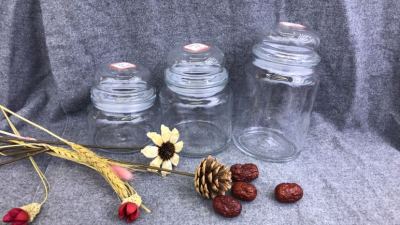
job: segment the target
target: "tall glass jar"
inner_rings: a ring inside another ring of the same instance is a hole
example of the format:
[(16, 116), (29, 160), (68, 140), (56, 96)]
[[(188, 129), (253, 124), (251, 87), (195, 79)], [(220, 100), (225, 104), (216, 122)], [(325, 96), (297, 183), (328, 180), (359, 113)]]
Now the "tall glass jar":
[(319, 38), (303, 25), (285, 22), (281, 22), (259, 43), (253, 47), (253, 57), (251, 61), (246, 67), (246, 81), (241, 87), (245, 88), (240, 93), (236, 110), (238, 112), (234, 130), (234, 140), (237, 147), (245, 153), (262, 160), (276, 162), (285, 162), (295, 159), (299, 154), (305, 140), (310, 121), (310, 116), (316, 94), (319, 79), (313, 68), (319, 63), (320, 58), (314, 49), (319, 45)]
[[(128, 148), (133, 151), (141, 148), (149, 142), (145, 133), (158, 129), (159, 125), (159, 111), (155, 103), (156, 97), (156, 92), (149, 82), (150, 80), (150, 72), (145, 68), (137, 64), (123, 62), (119, 62), (105, 65), (96, 76), (96, 84), (91, 90), (91, 98), (93, 106), (89, 113), (89, 132), (94, 144), (104, 146), (111, 146), (124, 148)], [(122, 150), (114, 149), (109, 151), (116, 153), (129, 152), (129, 150)]]
[(221, 152), (226, 148), (231, 138), (232, 95), (228, 83), (228, 71), (223, 67), (224, 55), (217, 47), (198, 43), (193, 43), (178, 48), (171, 51), (168, 57), (168, 67), (165, 72), (165, 84), (160, 93), (160, 98), (163, 121), (171, 127), (175, 127), (180, 131), (181, 137), (185, 144), (185, 148), (182, 152), (183, 156), (196, 157), (200, 157)]

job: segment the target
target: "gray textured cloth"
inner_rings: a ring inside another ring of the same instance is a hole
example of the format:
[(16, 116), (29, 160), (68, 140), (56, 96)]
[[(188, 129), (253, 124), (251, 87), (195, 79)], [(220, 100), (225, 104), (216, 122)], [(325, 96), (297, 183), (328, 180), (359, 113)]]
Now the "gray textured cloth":
[[(395, 0), (369, 1), (335, 0), (328, 1), (296, 0), (265, 1), (261, 0), (243, 1), (236, 0), (206, 1), (172, 1), (50, 0), (4, 0), (0, 7), (0, 103), (72, 140), (79, 142), (87, 142), (86, 107), (89, 103), (89, 91), (97, 65), (118, 59), (139, 62), (149, 68), (160, 85), (168, 50), (183, 43), (202, 41), (215, 44), (225, 52), (234, 90), (239, 91), (245, 63), (250, 53), (251, 46), (279, 20), (304, 23), (317, 31), (321, 37), (320, 54), (323, 60), (318, 68), (321, 80), (308, 142), (299, 158), (293, 162), (282, 164), (265, 163), (243, 155), (233, 146), (217, 157), (227, 164), (239, 162), (253, 162), (259, 165), (261, 176), (255, 183), (260, 194), (254, 202), (243, 205), (242, 215), (234, 219), (224, 219), (213, 212), (210, 201), (203, 200), (194, 193), (191, 179), (173, 176), (162, 179), (155, 175), (137, 174), (133, 183), (153, 212), (142, 216), (137, 223), (152, 224), (394, 224), (400, 224), (400, 171), (399, 135), (400, 131), (400, 78), (399, 74), (400, 28), (400, 2)], [(120, 224), (116, 216), (117, 198), (101, 177), (84, 167), (46, 156), (37, 157), (40, 165), (44, 169), (52, 188), (48, 202), (34, 223), (38, 224)], [(28, 161), (0, 168), (0, 212), (42, 198), (42, 189)], [(274, 201), (271, 194), (275, 185), (287, 181), (299, 182), (306, 193), (301, 201), (292, 205), (282, 205)], [(199, 160), (183, 158), (178, 168), (192, 171)], [(39, 137), (43, 134), (25, 126), (19, 126), (25, 135)], [(142, 155), (132, 155), (132, 160), (147, 162)]]

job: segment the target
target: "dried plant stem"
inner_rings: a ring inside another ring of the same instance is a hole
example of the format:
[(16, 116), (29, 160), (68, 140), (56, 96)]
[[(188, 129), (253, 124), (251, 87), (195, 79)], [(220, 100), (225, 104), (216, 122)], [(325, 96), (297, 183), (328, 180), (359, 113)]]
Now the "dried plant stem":
[[(31, 144), (39, 143), (53, 145), (69, 146), (66, 143), (58, 141), (39, 140), (37, 139), (34, 140), (30, 139), (20, 138), (12, 137), (14, 138), (2, 137), (0, 135), (0, 142), (5, 143), (11, 143), (11, 141), (20, 140), (18, 141), (23, 141), (27, 143), (33, 143)], [(134, 146), (132, 147), (126, 147), (106, 146), (99, 145), (83, 144), (78, 144), (80, 145), (89, 148), (97, 149), (112, 150), (121, 150), (134, 152), (138, 152), (145, 146), (141, 147)], [(1, 152), (1, 147), (0, 150)]]
[(37, 151), (33, 153), (28, 153), (22, 156), (19, 156), (5, 161), (0, 163), (0, 167), (1, 166), (15, 162), (23, 159), (27, 158), (43, 153), (50, 150), (46, 149), (42, 149), (44, 150)]
[[(94, 169), (96, 171), (108, 182), (114, 191), (115, 191), (122, 202), (127, 201), (131, 201), (142, 207), (145, 211), (150, 212), (150, 211), (142, 202), (141, 198), (130, 184), (121, 180), (112, 170), (110, 166), (109, 159), (100, 156), (96, 154), (89, 149), (83, 146), (69, 141), (61, 137), (47, 129), (23, 117), (1, 105), (0, 108), (6, 116), (7, 119), (8, 117), (5, 112), (10, 114), (30, 125), (40, 130), (41, 130), (64, 143), (72, 150), (43, 143), (29, 143), (29, 138), (22, 137), (25, 140), (14, 140), (15, 144), (19, 144), (27, 149), (31, 149), (40, 148), (44, 151), (49, 151), (53, 153), (52, 155), (60, 156), (62, 158), (70, 160), (87, 166)], [(5, 134), (13, 137), (17, 136), (21, 137), (11, 122), (9, 126), (13, 129), (14, 135), (7, 132), (1, 132), (1, 134)], [(30, 157), (31, 152), (24, 156)], [(40, 150), (34, 154), (41, 154)]]
[[(151, 172), (147, 169), (154, 170), (155, 170), (159, 172), (163, 171), (168, 172), (175, 174), (180, 175), (191, 177), (195, 177), (193, 173), (183, 172), (185, 171), (172, 170), (156, 167), (143, 164), (127, 162), (126, 161), (108, 160), (110, 164), (113, 164), (128, 168), (128, 169), (135, 170), (139, 170)], [(79, 163), (80, 163), (81, 160), (79, 160), (77, 155), (73, 152), (69, 151), (67, 152), (63, 151), (61, 152), (59, 148), (57, 149), (56, 150), (53, 146), (52, 149), (53, 151), (47, 153), (54, 156), (72, 161)], [(39, 154), (47, 151), (42, 151), (43, 147), (40, 149), (36, 148), (32, 149), (28, 147), (20, 148), (22, 149), (26, 149), (23, 151), (19, 151), (18, 154)], [(27, 157), (19, 157), (14, 159), (13, 161), (8, 163), (11, 163), (23, 159)], [(1, 167), (3, 165), (1, 164), (0, 164)], [(89, 165), (84, 164), (87, 166)], [(7, 155), (10, 156), (12, 155)]]
[[(46, 202), (48, 198), (49, 188), (49, 184), (47, 178), (37, 164), (32, 155), (32, 153), (29, 153), (25, 155), (26, 157), (27, 155), (30, 161), (41, 181), (43, 185), (45, 192), (43, 201), (39, 204), (40, 203), (35, 203), (31, 204), (32, 208), (27, 212), (34, 210), (35, 214), (32, 214), (30, 219), (32, 222), (37, 213), (39, 213), (41, 205), (42, 205)], [(16, 137), (21, 137), (20, 133), (19, 132), (11, 121), (9, 117), (3, 108), (2, 110), (1, 110), (8, 123), (9, 127), (12, 129), (13, 133)], [(49, 149), (43, 149), (43, 151), (47, 151)], [(25, 156), (20, 156), (20, 157), (24, 157)]]
[(159, 172), (163, 171), (172, 173), (176, 174), (190, 177), (194, 177), (195, 175), (195, 174), (182, 171), (166, 169), (152, 166), (141, 164), (118, 161), (114, 161), (118, 163), (118, 165), (128, 167), (126, 168), (131, 169), (135, 170), (137, 169), (146, 170), (155, 170)]
[(0, 151), (4, 151), (10, 149), (20, 147), (20, 145), (16, 144), (12, 144), (14, 145), (10, 145), (0, 146)]
[(35, 149), (33, 150), (29, 150), (19, 149), (15, 149), (19, 151), (15, 151), (3, 153), (4, 156), (14, 156), (26, 154), (31, 153), (35, 153), (39, 151)]

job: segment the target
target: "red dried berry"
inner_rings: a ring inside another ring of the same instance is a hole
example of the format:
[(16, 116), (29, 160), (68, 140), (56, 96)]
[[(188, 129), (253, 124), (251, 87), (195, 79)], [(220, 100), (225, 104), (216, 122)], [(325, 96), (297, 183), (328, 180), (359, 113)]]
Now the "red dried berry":
[(215, 211), (216, 212), (222, 216), (230, 218), (238, 216), (241, 212), (242, 207), (240, 202), (232, 197), (230, 196), (221, 195), (216, 197), (213, 200), (213, 207)]
[(232, 174), (232, 179), (233, 181), (250, 182), (257, 178), (259, 174), (259, 173), (258, 169), (256, 165), (251, 163), (246, 163), (248, 164), (236, 164), (231, 166), (230, 170)]
[(293, 203), (299, 200), (303, 197), (303, 191), (300, 185), (299, 185), (295, 183), (282, 183), (278, 185), (277, 185), (275, 189), (275, 197), (277, 200), (278, 201), (284, 203)]
[(243, 182), (234, 182), (231, 191), (233, 196), (238, 199), (240, 200), (247, 201), (251, 201), (255, 199), (257, 195), (257, 190), (255, 186), (249, 183)]

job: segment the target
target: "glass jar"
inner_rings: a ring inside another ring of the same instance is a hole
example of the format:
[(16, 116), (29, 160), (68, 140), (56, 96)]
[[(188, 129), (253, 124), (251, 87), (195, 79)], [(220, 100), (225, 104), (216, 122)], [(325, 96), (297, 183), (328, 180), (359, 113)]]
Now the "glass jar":
[(181, 155), (192, 157), (203, 157), (207, 155), (219, 153), (225, 149), (230, 141), (231, 137), (232, 96), (231, 91), (228, 85), (228, 71), (223, 67), (224, 55), (217, 47), (198, 43), (194, 43), (172, 50), (168, 57), (168, 67), (165, 72), (165, 84), (160, 92), (160, 98), (163, 122), (171, 127), (175, 127), (180, 131), (181, 137), (185, 144), (185, 148)]
[[(120, 147), (126, 149), (136, 150), (141, 148), (147, 144), (149, 140), (146, 136), (147, 132), (155, 130), (159, 128), (159, 115), (158, 108), (155, 103), (156, 97), (156, 91), (149, 82), (150, 78), (150, 72), (145, 68), (137, 64), (122, 62), (105, 65), (96, 76), (96, 84), (91, 90), (91, 98), (93, 106), (89, 113), (89, 132), (94, 145)], [(123, 150), (113, 149), (112, 152), (129, 152), (129, 150)]]
[(242, 86), (243, 90), (240, 93), (236, 110), (238, 112), (234, 130), (234, 140), (237, 147), (246, 154), (266, 161), (279, 162), (285, 162), (295, 159), (299, 154), (305, 140), (310, 121), (310, 116), (316, 94), (319, 79), (313, 68), (319, 63), (320, 58), (314, 49), (319, 45), (319, 38), (303, 25), (285, 22), (281, 22), (259, 43), (253, 47), (253, 57), (251, 61), (246, 67), (246, 79)]

